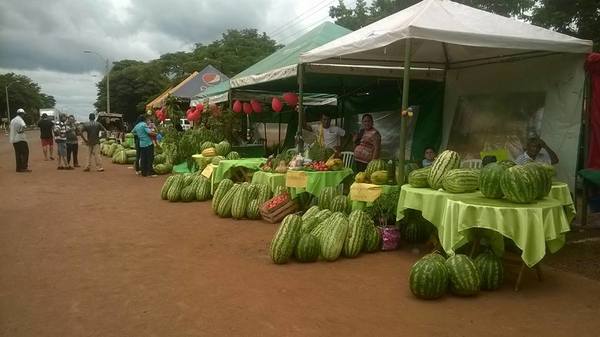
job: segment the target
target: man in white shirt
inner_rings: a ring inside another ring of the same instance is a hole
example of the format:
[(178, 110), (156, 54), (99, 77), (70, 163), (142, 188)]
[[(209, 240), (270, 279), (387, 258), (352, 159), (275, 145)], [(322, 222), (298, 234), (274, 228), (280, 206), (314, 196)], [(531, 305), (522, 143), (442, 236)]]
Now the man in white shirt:
[[(515, 161), (517, 164), (522, 165), (528, 162), (536, 162), (555, 165), (559, 162), (558, 156), (556, 154), (542, 139), (538, 138), (530, 138), (527, 143), (527, 145), (524, 153), (519, 156)], [(543, 148), (544, 152), (540, 152)]]
[(341, 137), (345, 136), (345, 130), (339, 127), (331, 125), (331, 120), (329, 116), (323, 114), (321, 117), (321, 121), (319, 125), (311, 125), (305, 124), (304, 129), (314, 132), (316, 136), (316, 141), (324, 145), (325, 147), (333, 149), (338, 152), (341, 144), (340, 139)]
[(13, 145), (15, 153), (16, 165), (16, 172), (32, 172), (28, 168), (28, 162), (29, 150), (27, 140), (25, 133), (26, 124), (23, 118), (26, 112), (22, 109), (20, 107), (17, 111), (17, 116), (11, 120), (10, 125), (10, 129), (9, 140)]

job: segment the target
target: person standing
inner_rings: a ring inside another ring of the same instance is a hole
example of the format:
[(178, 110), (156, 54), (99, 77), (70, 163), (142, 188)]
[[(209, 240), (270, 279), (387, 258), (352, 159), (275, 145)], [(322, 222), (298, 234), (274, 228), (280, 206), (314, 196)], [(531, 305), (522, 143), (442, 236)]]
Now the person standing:
[(145, 118), (143, 115), (139, 115), (135, 123), (134, 127), (131, 131), (134, 136), (134, 143), (136, 152), (136, 156), (134, 164), (134, 169), (137, 175), (141, 175), (141, 163), (140, 165), (141, 152), (138, 135), (137, 135), (135, 130), (135, 126), (141, 122), (144, 122)]
[[(53, 154), (53, 145), (54, 141), (53, 136), (53, 132), (54, 124), (47, 114), (43, 113), (40, 120), (37, 124), (40, 130), (40, 137), (43, 150), (44, 158), (45, 162), (49, 159), (54, 161)], [(49, 157), (47, 156), (49, 152)]]
[(345, 136), (345, 130), (339, 127), (331, 125), (331, 119), (327, 114), (322, 114), (321, 119), (319, 125), (310, 125), (305, 123), (303, 127), (305, 130), (314, 132), (316, 135), (316, 141), (320, 144), (327, 148), (333, 149), (334, 151), (339, 152), (340, 150), (341, 141), (340, 138)]
[[(68, 169), (72, 169), (74, 167), (81, 167), (78, 163), (78, 135), (79, 131), (75, 123), (75, 117), (70, 114), (67, 120), (67, 124), (68, 128), (66, 136), (67, 158)], [(71, 156), (73, 159), (73, 166), (71, 166)]]
[(10, 123), (10, 127), (9, 140), (13, 145), (15, 153), (16, 167), (16, 172), (32, 172), (28, 167), (28, 163), (29, 149), (27, 139), (25, 133), (26, 124), (23, 118), (25, 115), (24, 109), (20, 108), (17, 111), (17, 116), (12, 119)]
[(100, 123), (96, 121), (96, 117), (94, 113), (89, 113), (89, 122), (85, 123), (83, 127), (81, 136), (84, 141), (88, 147), (88, 162), (86, 168), (83, 170), (86, 172), (90, 171), (91, 163), (93, 158), (94, 158), (96, 169), (99, 173), (100, 172), (104, 171), (102, 164), (102, 160), (100, 156), (99, 149), (100, 132), (102, 131), (106, 132), (105, 127)]
[(141, 122), (137, 123), (133, 130), (133, 133), (138, 136), (139, 140), (141, 175), (145, 177), (150, 176), (155, 176), (152, 171), (152, 167), (154, 154), (154, 146), (152, 141), (151, 136), (155, 134), (154, 130), (149, 128), (146, 120), (142, 120)]
[(54, 139), (57, 145), (58, 159), (58, 165), (57, 169), (60, 170), (69, 169), (67, 158), (67, 143), (66, 145), (68, 127), (66, 123), (66, 115), (60, 113), (59, 117), (59, 121), (56, 125), (54, 129)]
[(371, 160), (379, 159), (381, 144), (381, 135), (374, 127), (374, 122), (372, 116), (369, 114), (364, 114), (361, 119), (362, 127), (359, 132), (354, 138), (354, 142), (356, 146), (354, 150), (356, 168), (360, 171), (364, 171)]

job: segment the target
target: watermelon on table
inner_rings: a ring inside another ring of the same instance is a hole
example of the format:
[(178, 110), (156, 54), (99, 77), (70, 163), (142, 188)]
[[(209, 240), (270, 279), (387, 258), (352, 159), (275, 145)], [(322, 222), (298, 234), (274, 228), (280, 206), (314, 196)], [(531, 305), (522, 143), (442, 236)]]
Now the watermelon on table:
[(226, 159), (229, 160), (234, 160), (239, 159), (241, 158), (238, 152), (234, 151), (230, 151), (226, 156)]
[(229, 142), (225, 141), (221, 141), (221, 142), (215, 145), (215, 150), (218, 156), (226, 156), (231, 150), (231, 145)]
[(468, 193), (476, 191), (479, 187), (480, 169), (458, 169), (449, 170), (446, 174), (443, 179), (443, 187), (446, 192), (453, 193)]
[(210, 148), (214, 148), (215, 144), (209, 141), (205, 141), (207, 142), (202, 143), (200, 150), (201, 153), (202, 151)]
[(459, 168), (460, 164), (460, 157), (458, 153), (454, 151), (449, 150), (445, 150), (437, 157), (431, 167), (428, 177), (428, 183), (430, 187), (437, 190), (443, 187), (443, 180), (445, 176), (450, 170)]
[(523, 165), (528, 169), (534, 183), (536, 191), (536, 199), (542, 199), (548, 195), (552, 187), (552, 178), (542, 164), (534, 162)]
[(388, 172), (387, 170), (380, 170), (373, 172), (370, 176), (370, 180), (372, 184), (381, 185), (387, 184), (389, 179)]
[(501, 179), (504, 173), (508, 166), (497, 163), (490, 163), (481, 169), (481, 173), (479, 183), (479, 188), (481, 192), (484, 196), (488, 198), (499, 199), (504, 196), (502, 192), (501, 183)]
[(293, 254), (301, 235), (302, 217), (292, 214), (285, 217), (280, 225), (271, 242), (270, 249), (270, 254), (272, 261), (276, 264), (283, 264), (287, 262), (292, 254)]
[(427, 166), (429, 167), (414, 170), (409, 173), (408, 176), (408, 182), (412, 187), (421, 188), (429, 187), (428, 180), (429, 173), (431, 169), (431, 166)]
[(489, 250), (480, 254), (475, 258), (474, 263), (479, 273), (481, 281), (480, 284), (481, 289), (486, 290), (496, 290), (502, 285), (504, 274), (504, 269), (502, 259), (494, 254), (492, 250)]
[(319, 241), (316, 236), (309, 233), (303, 233), (300, 238), (299, 242), (296, 246), (294, 254), (295, 258), (300, 262), (313, 262), (317, 260), (319, 256), (320, 252), (320, 248)]
[(475, 295), (479, 292), (480, 286), (480, 275), (472, 260), (468, 256), (461, 254), (457, 254), (448, 258), (445, 263), (447, 269), (449, 274), (450, 282), (450, 289), (454, 294), (462, 296), (470, 296)]
[[(387, 164), (385, 160), (379, 159), (374, 159), (369, 162), (365, 171), (366, 174), (368, 179), (371, 179), (371, 176), (374, 172), (379, 171), (385, 170), (387, 172)], [(387, 173), (386, 174), (386, 181), (387, 179)]]
[(530, 173), (530, 170), (524, 166), (518, 165), (507, 169), (502, 176), (500, 183), (502, 192), (506, 199), (512, 202), (519, 203), (530, 203), (536, 200), (539, 194), (538, 187), (536, 185), (534, 176)]
[(410, 269), (409, 284), (411, 292), (417, 297), (423, 299), (436, 299), (442, 297), (445, 293), (448, 286), (449, 274), (446, 265), (435, 258), (424, 257), (416, 262)]

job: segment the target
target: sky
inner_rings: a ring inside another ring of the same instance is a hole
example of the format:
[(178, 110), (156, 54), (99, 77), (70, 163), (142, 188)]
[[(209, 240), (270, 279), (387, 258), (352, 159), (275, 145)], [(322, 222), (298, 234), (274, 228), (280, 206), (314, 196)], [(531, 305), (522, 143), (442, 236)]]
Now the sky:
[[(333, 19), (328, 17), (329, 6), (337, 4), (337, 0), (113, 0), (1, 0), (0, 5), (0, 73), (12, 72), (28, 76), (40, 85), (44, 93), (54, 96), (59, 109), (82, 119), (94, 110), (93, 104), (97, 94), (96, 83), (104, 76), (106, 59), (113, 61), (128, 59), (146, 61), (158, 58), (162, 54), (179, 51), (190, 51), (195, 43), (209, 43), (219, 38), (228, 29), (254, 28), (261, 32), (265, 32), (279, 43), (285, 44), (324, 21)], [(353, 7), (357, 0), (344, 0), (347, 6)], [(91, 50), (97, 54), (85, 54), (83, 50)]]

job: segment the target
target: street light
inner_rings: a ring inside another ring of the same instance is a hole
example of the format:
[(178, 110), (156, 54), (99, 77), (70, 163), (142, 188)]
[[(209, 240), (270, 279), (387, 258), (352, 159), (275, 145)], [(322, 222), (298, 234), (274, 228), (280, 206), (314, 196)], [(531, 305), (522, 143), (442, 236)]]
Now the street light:
[(106, 111), (109, 115), (110, 113), (110, 83), (109, 76), (110, 72), (109, 63), (109, 59), (96, 52), (89, 50), (85, 50), (82, 52), (89, 54), (93, 54), (101, 58), (105, 62), (106, 88), (106, 92), (107, 90), (106, 97), (106, 106), (107, 104)]
[(17, 82), (12, 82), (5, 86), (5, 89), (6, 102), (7, 112), (7, 121), (9, 124), (11, 120), (10, 115), (10, 108), (9, 103), (8, 88), (13, 84)]

